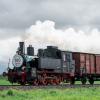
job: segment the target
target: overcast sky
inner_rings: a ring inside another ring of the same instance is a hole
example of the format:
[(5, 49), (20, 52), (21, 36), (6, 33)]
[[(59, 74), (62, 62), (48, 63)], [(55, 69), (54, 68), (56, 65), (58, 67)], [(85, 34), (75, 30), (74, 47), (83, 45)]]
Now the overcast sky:
[(16, 33), (21, 34), (23, 34), (26, 28), (27, 28), (31, 25), (36, 24), (34, 23), (38, 20), (44, 21), (45, 20), (51, 20), (55, 22), (56, 22), (56, 26), (57, 28), (59, 27), (63, 28), (68, 27), (75, 27), (76, 29), (79, 28), (86, 30), (86, 31), (91, 28), (100, 28), (100, 24), (99, 26), (100, 20), (100, 0), (0, 0), (0, 39), (9, 37), (8, 38), (16, 35)]
[[(97, 34), (99, 34), (100, 24), (100, 0), (0, 0), (0, 42), (2, 50), (0, 50), (1, 58), (0, 56), (0, 61), (2, 64), (2, 60), (4, 57), (7, 61), (9, 55), (16, 51), (13, 50), (16, 50), (17, 43), (21, 40), (20, 37), (22, 38), (26, 33), (27, 29), (30, 33), (38, 32), (36, 31), (41, 28), (38, 28), (33, 32), (30, 28), (32, 25), (36, 25), (36, 27), (39, 27), (37, 26), (36, 22), (39, 21), (45, 23), (46, 20), (53, 21), (51, 22), (47, 22), (50, 23), (54, 22), (53, 23), (52, 25), (50, 24), (50, 27), (54, 26), (56, 29), (61, 30), (65, 29), (72, 28), (77, 31), (77, 30), (81, 30), (84, 34), (88, 34), (95, 29), (96, 29)], [(41, 27), (42, 25), (41, 23), (41, 25), (39, 24)], [(30, 29), (31, 31), (31, 32), (28, 30)], [(100, 35), (96, 35), (96, 37), (98, 36)], [(45, 26), (44, 24), (43, 28)], [(49, 31), (51, 30), (49, 29), (48, 29)], [(43, 29), (42, 32), (44, 32)], [(66, 33), (66, 32), (64, 33), (65, 35)], [(94, 36), (93, 34), (92, 38)], [(91, 37), (90, 41), (92, 39)], [(98, 42), (97, 40), (96, 44)], [(56, 32), (58, 32), (57, 30)], [(66, 31), (68, 32), (70, 31)], [(75, 33), (74, 31), (73, 33)], [(8, 44), (9, 42), (9, 46)], [(53, 25), (54, 24), (56, 25)], [(55, 33), (55, 30), (54, 31)], [(85, 39), (85, 36), (84, 37)], [(99, 41), (99, 38), (98, 39)]]

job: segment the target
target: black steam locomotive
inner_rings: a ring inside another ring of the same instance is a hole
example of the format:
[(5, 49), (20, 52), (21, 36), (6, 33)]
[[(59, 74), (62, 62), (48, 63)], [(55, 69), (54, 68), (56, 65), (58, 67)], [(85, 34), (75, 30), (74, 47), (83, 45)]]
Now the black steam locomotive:
[(24, 42), (20, 42), (19, 45), (19, 47), (17, 51), (12, 60), (12, 63), (14, 67), (13, 69), (8, 68), (8, 80), (12, 83), (18, 83), (22, 85), (28, 84), (33, 85), (49, 85), (47, 84), (55, 85), (60, 84), (62, 82), (70, 82), (70, 84), (74, 84), (75, 80), (75, 60), (73, 60), (72, 53), (73, 52), (66, 51), (62, 51), (57, 48), (59, 47), (53, 46), (47, 46), (47, 48), (45, 49), (39, 49), (37, 55), (34, 55), (34, 48), (30, 44), (28, 48), (27, 46), (27, 53), (25, 53), (25, 46)]

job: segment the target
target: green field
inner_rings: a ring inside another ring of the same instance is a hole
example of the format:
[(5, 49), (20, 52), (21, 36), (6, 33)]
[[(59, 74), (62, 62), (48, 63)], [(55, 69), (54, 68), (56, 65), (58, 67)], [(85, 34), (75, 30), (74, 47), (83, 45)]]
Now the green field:
[[(92, 87), (88, 87), (90, 88), (72, 88), (58, 89), (54, 88), (53, 90), (53, 88), (49, 89), (50, 88), (46, 89), (40, 89), (24, 90), (15, 90), (13, 89), (0, 91), (0, 100), (100, 100), (100, 87), (98, 88)], [(0, 85), (11, 85), (7, 80), (6, 78), (2, 77), (0, 79)], [(80, 84), (80, 82), (77, 82), (77, 84)], [(99, 81), (98, 83), (100, 83)]]
[(12, 84), (8, 81), (6, 77), (0, 76), (0, 85), (10, 85)]
[(37, 89), (24, 91), (22, 90), (8, 90), (0, 91), (0, 100), (100, 100), (100, 88), (95, 88), (91, 87), (93, 88), (74, 88), (58, 89)]

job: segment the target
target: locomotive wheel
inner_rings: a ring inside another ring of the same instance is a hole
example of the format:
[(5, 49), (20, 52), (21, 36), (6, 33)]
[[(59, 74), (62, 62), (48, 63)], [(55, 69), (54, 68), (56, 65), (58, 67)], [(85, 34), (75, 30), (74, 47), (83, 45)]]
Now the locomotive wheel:
[(50, 82), (51, 85), (59, 85), (60, 83), (61, 82), (57, 79), (51, 79)]
[(43, 81), (42, 79), (42, 84), (45, 85), (47, 85), (47, 81), (44, 79)]
[(60, 80), (58, 79), (57, 78), (56, 84), (59, 85), (60, 84)]
[(53, 80), (53, 85), (59, 85), (60, 83), (60, 79), (57, 77), (56, 76)]
[(58, 85), (59, 84), (58, 79), (54, 79), (54, 85)]
[(21, 83), (19, 84), (24, 86), (25, 84), (25, 82), (19, 82)]
[(50, 82), (51, 85), (56, 85), (56, 80), (55, 79), (51, 79)]
[(42, 79), (37, 82), (39, 86), (40, 85), (47, 85), (47, 81), (44, 79)]
[(86, 77), (82, 77), (81, 79), (82, 85), (85, 85), (87, 81)]
[(94, 84), (94, 80), (92, 76), (90, 79), (89, 77), (89, 82), (92, 86)]
[(38, 86), (38, 82), (39, 83), (37, 79), (36, 79), (33, 81), (33, 85)]
[(55, 83), (53, 79), (50, 79), (49, 83), (52, 85), (55, 85)]
[(33, 85), (33, 83), (32, 82), (28, 82), (29, 85)]
[(75, 83), (75, 79), (76, 78), (72, 77), (70, 79), (70, 85), (74, 85)]

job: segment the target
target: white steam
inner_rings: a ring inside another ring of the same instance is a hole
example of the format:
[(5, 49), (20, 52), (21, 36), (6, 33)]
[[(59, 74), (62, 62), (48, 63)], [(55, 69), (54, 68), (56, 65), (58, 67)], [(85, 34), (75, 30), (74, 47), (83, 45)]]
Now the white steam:
[(36, 44), (39, 47), (37, 48), (50, 44), (48, 45), (53, 45), (57, 46), (62, 49), (66, 50), (82, 52), (99, 53), (100, 53), (100, 31), (99, 33), (98, 29), (93, 29), (88, 33), (83, 32), (85, 31), (80, 30), (76, 31), (74, 28), (60, 29), (56, 29), (55, 27), (55, 23), (52, 21), (46, 20), (48, 21), (40, 22), (42, 21), (37, 21), (35, 25), (33, 25), (28, 29), (26, 30), (26, 34), (22, 37), (24, 41), (25, 40), (27, 42)]

